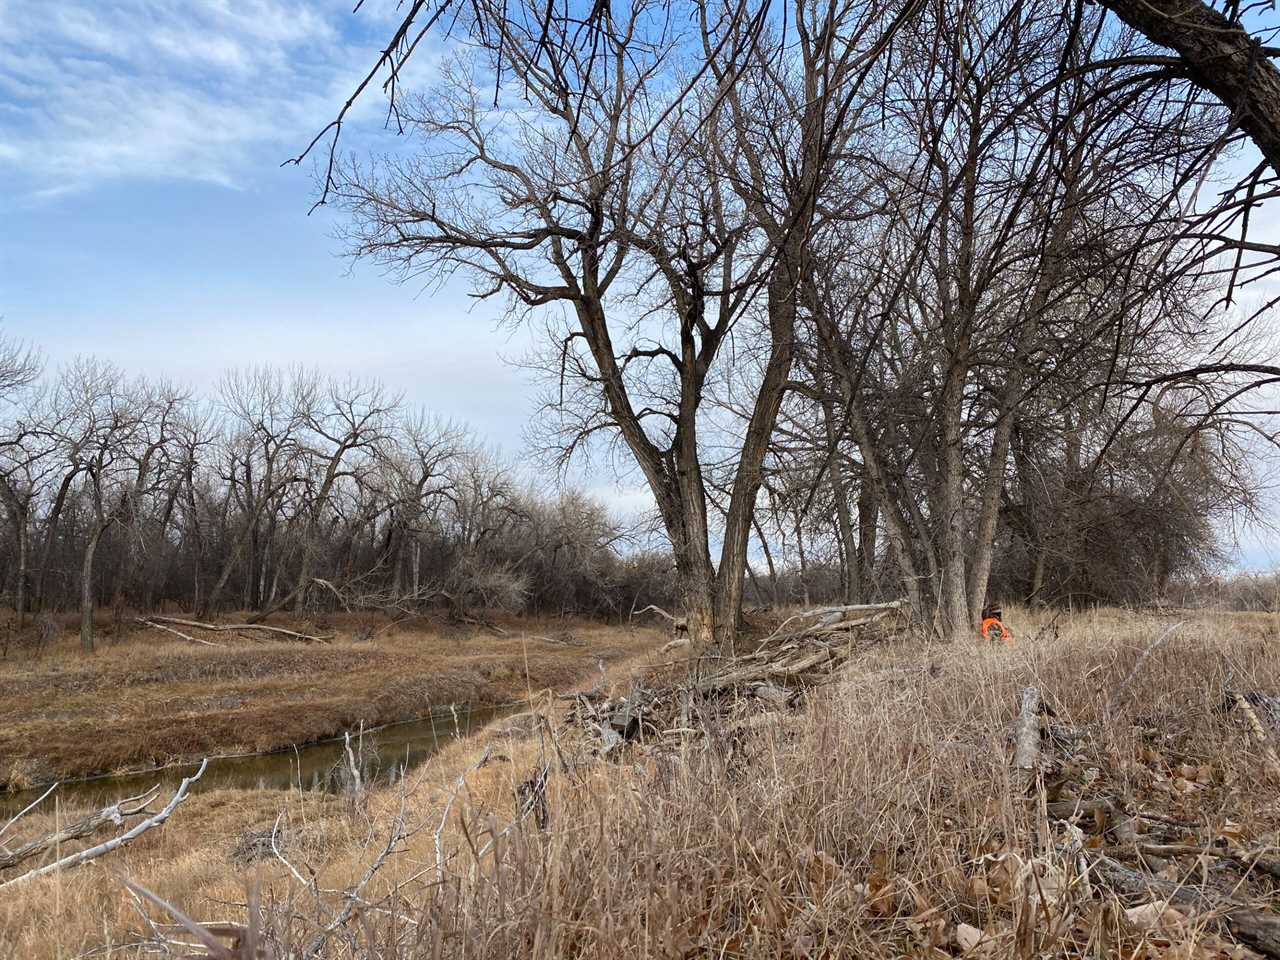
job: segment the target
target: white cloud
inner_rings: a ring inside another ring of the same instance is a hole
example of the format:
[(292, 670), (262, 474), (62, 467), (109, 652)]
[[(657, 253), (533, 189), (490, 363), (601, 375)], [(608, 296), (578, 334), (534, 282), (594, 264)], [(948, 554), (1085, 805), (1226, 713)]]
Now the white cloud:
[(328, 121), (353, 87), (357, 71), (370, 65), (377, 52), (342, 34), (354, 26), (348, 4), (303, 5), (287, 0), (200, 0), (178, 4), (156, 0), (121, 0), (110, 5), (78, 0), (51, 5), (32, 0), (0, 0), (0, 167), (11, 186), (28, 196), (50, 196), (116, 177), (183, 178), (233, 186), (242, 178), (249, 156), (266, 148), (288, 157)]

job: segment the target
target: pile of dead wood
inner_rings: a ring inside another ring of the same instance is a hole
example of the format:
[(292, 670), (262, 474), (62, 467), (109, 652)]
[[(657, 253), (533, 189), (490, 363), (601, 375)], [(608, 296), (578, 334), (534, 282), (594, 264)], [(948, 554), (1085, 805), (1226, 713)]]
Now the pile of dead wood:
[(708, 675), (704, 674), (695, 683), (699, 692), (728, 691), (790, 684), (830, 673), (859, 650), (886, 639), (886, 623), (900, 627), (905, 623), (908, 608), (904, 600), (889, 603), (836, 606), (806, 610), (789, 617), (775, 630), (757, 643), (751, 652), (730, 659)]
[(624, 695), (614, 695), (598, 690), (564, 696), (572, 702), (565, 721), (597, 739), (599, 752), (608, 757), (626, 743), (637, 740), (648, 742), (676, 739), (698, 734), (710, 722), (740, 725), (764, 708), (793, 707), (807, 688), (826, 682), (855, 654), (901, 633), (907, 623), (909, 608), (904, 600), (889, 603), (831, 606), (802, 611), (786, 618), (769, 634), (752, 644), (750, 651), (737, 656), (691, 652), (689, 656), (663, 664)]

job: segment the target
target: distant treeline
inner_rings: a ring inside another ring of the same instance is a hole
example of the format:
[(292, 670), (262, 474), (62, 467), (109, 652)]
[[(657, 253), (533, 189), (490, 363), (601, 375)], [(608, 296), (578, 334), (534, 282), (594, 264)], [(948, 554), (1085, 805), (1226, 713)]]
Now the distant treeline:
[(92, 610), (101, 604), (146, 611), (169, 605), (204, 616), (235, 608), (261, 617), (279, 611), (355, 609), (405, 613), (440, 607), (462, 614), (471, 609), (500, 608), (606, 616), (625, 615), (636, 602), (672, 605), (671, 558), (628, 543), (604, 506), (578, 491), (538, 492), (463, 430), (409, 409), (376, 383), (330, 380), (311, 372), (257, 369), (227, 373), (212, 397), (200, 398), (168, 382), (129, 377), (106, 363), (83, 359), (42, 380), (35, 357), (11, 342), (4, 347), (6, 409), (0, 451), (0, 488), (7, 521), (0, 547), (0, 583), (20, 622), (36, 611), (83, 609), (82, 642), (92, 645)]

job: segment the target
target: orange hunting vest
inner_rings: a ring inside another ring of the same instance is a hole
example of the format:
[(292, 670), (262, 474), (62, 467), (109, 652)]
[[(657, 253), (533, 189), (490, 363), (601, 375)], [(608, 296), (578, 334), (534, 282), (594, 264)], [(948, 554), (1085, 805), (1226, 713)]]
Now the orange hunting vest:
[(1012, 645), (1014, 640), (1012, 632), (996, 617), (988, 617), (981, 622), (980, 633), (983, 640), (991, 641), (1002, 640), (1008, 645)]

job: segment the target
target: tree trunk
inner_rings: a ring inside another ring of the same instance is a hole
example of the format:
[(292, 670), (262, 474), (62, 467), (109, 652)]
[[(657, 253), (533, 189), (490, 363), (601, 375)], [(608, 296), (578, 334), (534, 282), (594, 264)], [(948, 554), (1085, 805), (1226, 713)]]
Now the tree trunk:
[(801, 592), (803, 605), (807, 608), (811, 605), (807, 573), (807, 559), (804, 548), (802, 526), (798, 514), (795, 521), (795, 532), (799, 565), (799, 572)]
[(35, 601), (42, 609), (45, 605), (45, 587), (48, 570), (56, 540), (58, 526), (68, 493), (78, 471), (73, 471), (65, 476), (61, 482), (46, 524), (45, 544), (42, 550), (40, 564), (33, 593)]
[(93, 567), (95, 553), (101, 537), (107, 528), (106, 524), (97, 526), (87, 541), (82, 562), (81, 597), (81, 617), (80, 636), (82, 651), (86, 653), (92, 653), (94, 649), (93, 614), (94, 609), (93, 592)]
[(848, 490), (837, 445), (839, 440), (834, 422), (834, 409), (824, 388), (822, 406), (824, 426), (828, 448), (828, 476), (836, 513), (837, 529), (844, 566), (842, 573), (843, 600), (848, 604), (858, 603), (861, 599), (861, 575), (854, 535)]
[(16, 581), (14, 585), (14, 608), (17, 628), (21, 629), (25, 623), (27, 569), (29, 548), (29, 511), (31, 499), (29, 495), (25, 500), (5, 479), (0, 478), (0, 493), (8, 506), (11, 520), (13, 524), (17, 557)]
[(874, 571), (877, 537), (879, 507), (874, 490), (865, 484), (860, 491), (857, 503), (858, 515), (858, 542), (855, 565), (852, 572), (857, 578), (857, 598), (854, 602), (868, 602), (873, 590), (872, 576)]
[[(214, 610), (229, 579), (247, 538), (247, 530), (237, 540), (224, 562), (220, 571), (218, 578), (202, 603), (196, 605), (197, 619), (206, 619), (210, 612)], [(250, 557), (252, 557), (252, 547), (250, 547)], [(252, 571), (252, 561), (249, 569)]]
[(1044, 539), (1034, 544), (1035, 558), (1030, 583), (1030, 588), (1028, 596), (1028, 602), (1041, 608), (1045, 605), (1042, 596), (1048, 551)]
[(732, 653), (740, 616), (749, 536), (757, 497), (763, 481), (763, 463), (783, 399), (793, 360), (797, 293), (802, 271), (800, 241), (794, 233), (779, 252), (779, 263), (774, 269), (768, 287), (770, 353), (745, 433), (736, 471), (726, 521), (715, 592), (716, 642), (719, 647)]
[(24, 510), (18, 520), (17, 540), (18, 556), (17, 581), (15, 588), (15, 611), (17, 626), (20, 630), (25, 626), (27, 586), (27, 573), (29, 550), (29, 534)]
[(963, 423), (963, 389), (967, 365), (964, 356), (968, 346), (953, 353), (941, 400), (942, 431), (941, 468), (936, 503), (940, 520), (941, 582), (939, 586), (939, 610), (943, 635), (953, 638), (960, 636), (972, 626), (966, 590)]
[(775, 608), (780, 604), (778, 576), (767, 541), (757, 520), (753, 518), (753, 525), (760, 543), (766, 563), (770, 585), (770, 591), (772, 599), (772, 604)]

